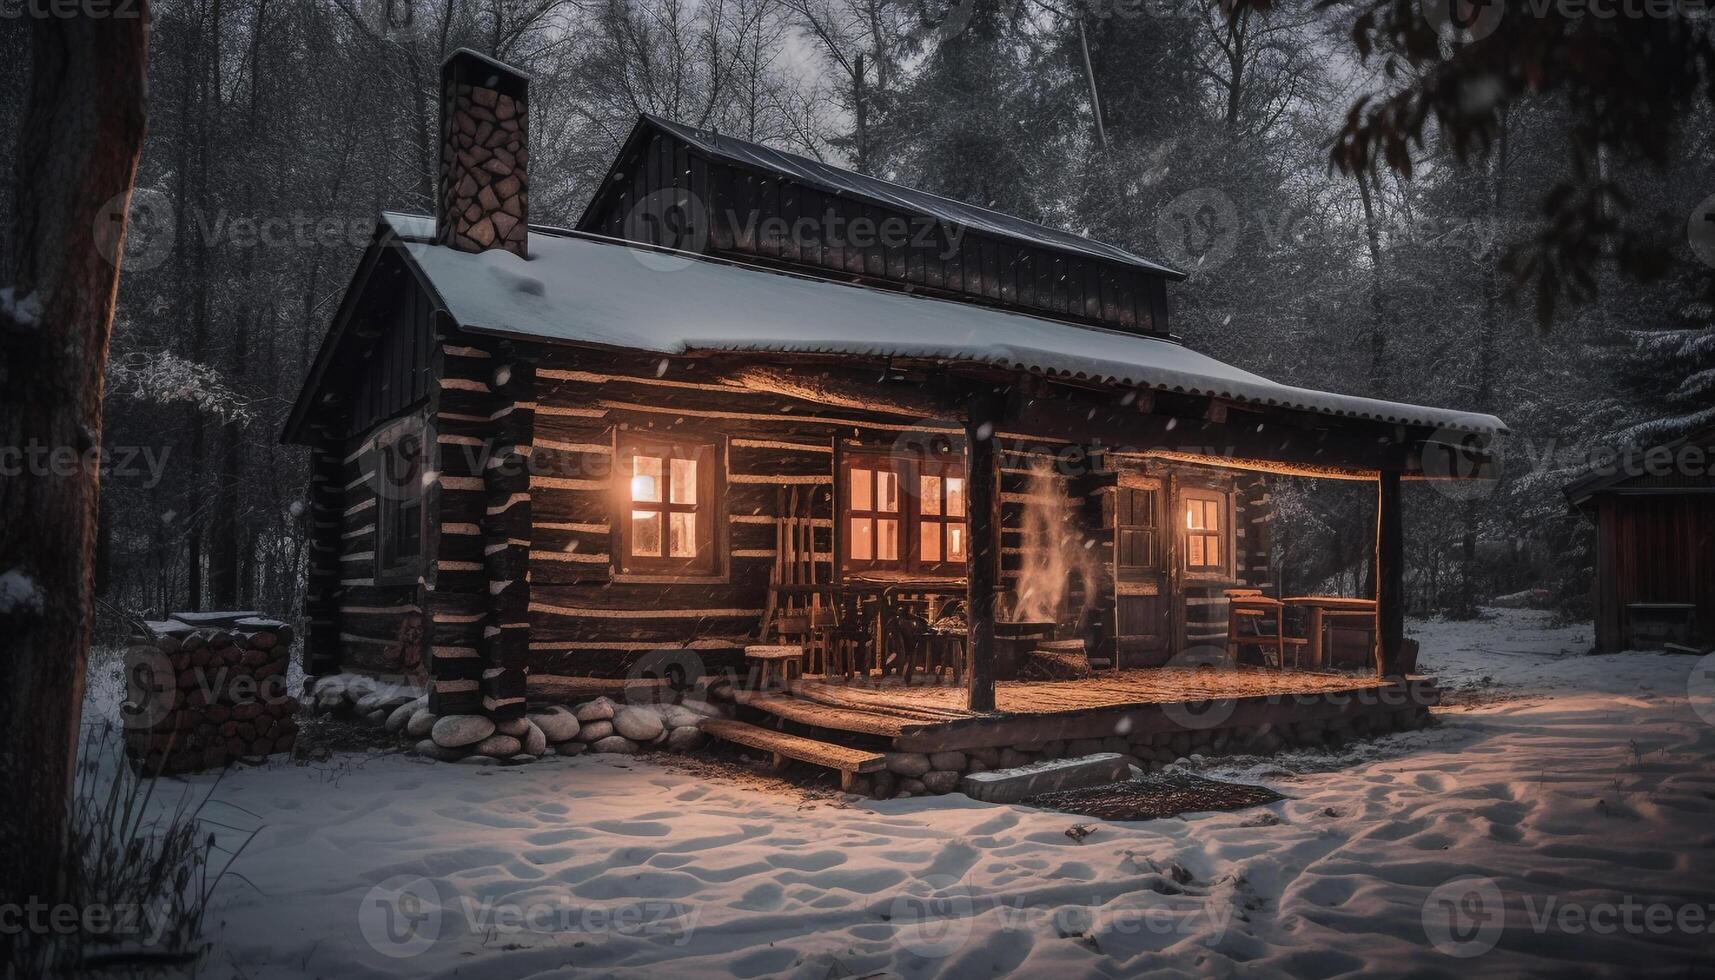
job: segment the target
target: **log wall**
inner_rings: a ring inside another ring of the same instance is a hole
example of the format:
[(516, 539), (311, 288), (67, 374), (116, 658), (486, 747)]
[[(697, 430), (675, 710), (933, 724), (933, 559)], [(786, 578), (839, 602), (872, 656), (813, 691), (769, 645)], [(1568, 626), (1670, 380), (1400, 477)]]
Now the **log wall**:
[(346, 437), (339, 462), (337, 591), (332, 606), (339, 653), (338, 669), (395, 675), (419, 672), (423, 659), (423, 585), (419, 574), (409, 573), (377, 578), (376, 569), (377, 533), (380, 496), (377, 490), (375, 441), (377, 434), (394, 420), (384, 420), (363, 433)]
[(425, 555), (428, 670), (430, 677), (430, 710), (437, 714), (475, 713), (483, 708), (485, 663), (484, 638), (490, 610), (489, 571), (485, 561), (485, 529), (491, 493), (483, 472), (497, 445), (498, 401), (492, 389), (495, 360), (492, 350), (480, 347), (443, 325), (440, 330), (436, 366), (429, 403), (435, 463), (424, 506), (435, 532), (427, 537)]
[[(960, 454), (964, 437), (959, 423), (888, 406), (894, 390), (878, 387), (870, 400), (816, 397), (815, 369), (796, 374), (802, 393), (735, 381), (705, 360), (600, 354), (538, 345), (519, 348), (463, 333), (442, 320), (425, 360), (429, 484), (421, 572), (413, 581), (374, 579), (376, 495), (372, 487), (375, 430), (348, 437), (320, 465), (338, 478), (320, 479), (312, 496), (312, 521), (331, 522), (339, 534), (312, 553), (311, 636), (336, 635), (337, 665), (324, 656), (318, 666), (386, 673), (426, 671), (437, 713), (522, 711), (525, 673), (617, 678), (661, 671), (660, 657), (704, 673), (742, 667), (742, 649), (761, 629), (776, 552), (776, 518), (789, 506), (813, 522), (816, 581), (834, 579), (834, 479), (843, 452), (940, 446)], [(1224, 641), (1224, 587), (1268, 583), (1268, 493), (1264, 477), (1178, 463), (1102, 457), (1059, 441), (999, 432), (1000, 582), (1013, 594), (1028, 571), (1027, 509), (1051, 497), (1060, 517), (1059, 536), (1071, 549), (1059, 634), (1092, 640), (1091, 654), (1108, 655), (1118, 629), (1112, 525), (1102, 506), (1124, 473), (1231, 492), (1234, 575), (1172, 583), (1166, 591), (1174, 610), (1164, 648)], [(662, 579), (616, 573), (614, 453), (619, 432), (713, 440), (723, 462), (724, 507), (718, 537), (724, 564), (716, 576)], [(1164, 514), (1163, 544), (1173, 541), (1170, 512)]]
[[(537, 347), (529, 354), (537, 365), (534, 431), (530, 453), (529, 662), (533, 673), (618, 677), (652, 670), (647, 662), (665, 648), (690, 647), (697, 665), (709, 672), (742, 666), (742, 647), (756, 636), (767, 606), (769, 574), (776, 558), (775, 519), (794, 497), (814, 522), (817, 581), (834, 577), (834, 481), (839, 458), (845, 451), (920, 446), (944, 441), (957, 454), (964, 444), (959, 424), (885, 407), (891, 391), (877, 387), (872, 404), (856, 404), (849, 398), (820, 400), (727, 382), (707, 361), (679, 358), (630, 358)], [(616, 435), (623, 430), (718, 441), (725, 458), (725, 570), (712, 578), (654, 580), (614, 573), (618, 495), (614, 477)], [(1070, 579), (1060, 618), (1062, 636), (1114, 628), (1112, 528), (1103, 524), (1102, 499), (1117, 483), (1109, 461), (1064, 443), (1003, 430), (1000, 439), (1001, 583), (1014, 592), (1026, 570), (1026, 511), (1035, 496), (1057, 496), (1064, 541), (1088, 558), (1069, 562)], [(1181, 464), (1151, 463), (1133, 467), (1191, 474), (1197, 483), (1232, 492), (1235, 576), (1200, 583), (1197, 598), (1219, 597), (1221, 588), (1267, 580), (1268, 500), (1263, 477)], [(799, 375), (807, 392), (815, 389), (814, 368)], [(1207, 619), (1225, 624), (1224, 609), (1207, 609)]]

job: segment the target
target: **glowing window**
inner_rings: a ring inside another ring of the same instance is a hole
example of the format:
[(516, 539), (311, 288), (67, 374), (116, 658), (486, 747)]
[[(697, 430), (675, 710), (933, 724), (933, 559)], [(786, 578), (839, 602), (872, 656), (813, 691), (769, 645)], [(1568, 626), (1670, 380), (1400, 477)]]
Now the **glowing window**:
[(711, 504), (716, 500), (717, 453), (714, 444), (622, 437), (618, 448), (619, 472), (625, 476), (617, 561), (621, 571), (649, 574), (713, 574), (719, 570), (715, 531), (717, 525)]

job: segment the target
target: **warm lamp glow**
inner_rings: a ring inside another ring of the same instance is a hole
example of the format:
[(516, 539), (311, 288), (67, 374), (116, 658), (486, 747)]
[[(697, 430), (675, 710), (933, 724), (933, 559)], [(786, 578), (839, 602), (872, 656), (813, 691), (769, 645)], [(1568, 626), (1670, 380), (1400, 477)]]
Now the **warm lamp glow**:
[(633, 500), (642, 501), (652, 501), (656, 499), (655, 481), (653, 477), (645, 475), (635, 475), (631, 481), (631, 494)]

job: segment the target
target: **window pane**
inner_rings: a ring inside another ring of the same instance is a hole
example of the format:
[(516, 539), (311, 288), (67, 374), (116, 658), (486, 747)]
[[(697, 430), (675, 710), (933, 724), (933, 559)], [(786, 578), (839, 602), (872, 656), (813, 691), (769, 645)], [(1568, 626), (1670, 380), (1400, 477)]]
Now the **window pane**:
[(1203, 538), (1192, 534), (1188, 539), (1188, 552), (1187, 563), (1191, 566), (1201, 566), (1205, 564), (1204, 557)]
[(1205, 558), (1203, 564), (1210, 566), (1216, 566), (1221, 563), (1220, 550), (1220, 539), (1216, 536), (1210, 536), (1205, 539)]
[(879, 512), (895, 513), (899, 510), (897, 474), (886, 471), (877, 471), (877, 504), (875, 509)]
[(947, 561), (966, 561), (966, 526), (962, 524), (947, 524)]
[(899, 558), (898, 543), (899, 521), (890, 519), (876, 520), (876, 559), (882, 561), (895, 561)]
[(659, 502), (661, 498), (662, 459), (658, 457), (640, 456), (633, 457), (633, 475), (631, 481), (631, 500), (641, 502)]
[(930, 521), (921, 521), (919, 526), (920, 544), (920, 559), (927, 562), (941, 562), (941, 526), (938, 522)]
[(652, 557), (661, 557), (662, 535), (661, 514), (653, 511), (632, 511), (631, 554), (635, 556)]
[(1194, 498), (1187, 501), (1187, 528), (1195, 530), (1217, 530), (1219, 526), (1219, 502), (1211, 500)]
[(416, 502), (406, 506), (401, 506), (398, 513), (399, 527), (399, 537), (391, 557), (396, 560), (417, 557), (420, 551), (422, 523), (421, 516), (421, 504)]
[(929, 475), (921, 475), (919, 493), (921, 513), (929, 515), (941, 515), (941, 477)]
[(692, 513), (672, 513), (670, 518), (669, 557), (693, 558), (697, 555), (696, 525), (696, 515)]
[(693, 459), (673, 458), (671, 464), (670, 499), (671, 503), (688, 504), (697, 504), (697, 462)]
[(962, 517), (965, 513), (965, 494), (963, 477), (947, 477), (946, 482), (946, 513), (951, 516)]
[(855, 511), (869, 511), (873, 509), (872, 485), (872, 470), (865, 468), (854, 468), (849, 471), (849, 509)]
[(854, 560), (868, 561), (873, 559), (872, 519), (862, 517), (855, 517), (850, 519), (849, 557)]

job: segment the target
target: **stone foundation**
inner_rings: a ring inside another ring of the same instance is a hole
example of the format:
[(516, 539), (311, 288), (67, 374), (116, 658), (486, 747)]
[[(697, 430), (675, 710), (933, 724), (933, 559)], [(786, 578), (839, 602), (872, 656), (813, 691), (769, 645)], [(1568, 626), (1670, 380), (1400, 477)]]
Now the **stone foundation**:
[(498, 720), (479, 714), (434, 714), (428, 708), (428, 696), (410, 687), (381, 678), (344, 674), (315, 679), (307, 683), (306, 701), (314, 712), (369, 722), (398, 737), (407, 752), (438, 761), (472, 764), (520, 764), (549, 755), (575, 756), (587, 752), (629, 755), (652, 751), (688, 752), (701, 747), (706, 738), (696, 725), (702, 717), (725, 717), (726, 710), (695, 699), (682, 704), (625, 704), (604, 696), (572, 705), (533, 705), (522, 718)]
[(1041, 761), (1080, 757), (1105, 752), (1116, 753), (1144, 772), (1157, 771), (1193, 757), (1229, 755), (1268, 755), (1290, 749), (1338, 748), (1354, 740), (1421, 728), (1433, 723), (1428, 707), (1412, 705), (1390, 710), (1290, 722), (1284, 725), (1236, 726), (1096, 738), (1075, 739), (934, 753), (888, 752), (887, 770), (856, 779), (852, 792), (881, 799), (953, 792), (963, 775), (997, 769), (1011, 769)]
[[(499, 721), (479, 714), (433, 714), (427, 696), (406, 683), (353, 675), (338, 675), (311, 681), (306, 699), (314, 711), (362, 720), (393, 733), (406, 751), (432, 760), (477, 765), (526, 763), (547, 755), (634, 754), (656, 751), (693, 752), (708, 742), (696, 724), (703, 717), (732, 717), (734, 710), (731, 683), (716, 681), (706, 692), (710, 700), (688, 700), (682, 704), (626, 704), (603, 696), (571, 705), (532, 705), (523, 718)], [(1421, 728), (1433, 722), (1427, 705), (1406, 704), (1320, 718), (1308, 717), (1279, 724), (1237, 725), (1041, 742), (931, 753), (887, 752), (887, 770), (855, 778), (852, 792), (880, 799), (956, 792), (964, 775), (1098, 753), (1116, 753), (1128, 764), (1148, 773), (1197, 757), (1228, 755), (1268, 755), (1285, 750), (1338, 748), (1354, 740)]]
[(220, 768), (234, 761), (259, 762), (272, 754), (290, 752), (295, 745), (297, 700), (287, 693), (286, 676), (293, 636), (290, 625), (249, 612), (176, 614), (172, 619), (146, 624), (148, 632), (133, 636), (126, 656), (128, 699), (121, 712), (128, 760), (139, 772), (153, 776)]

